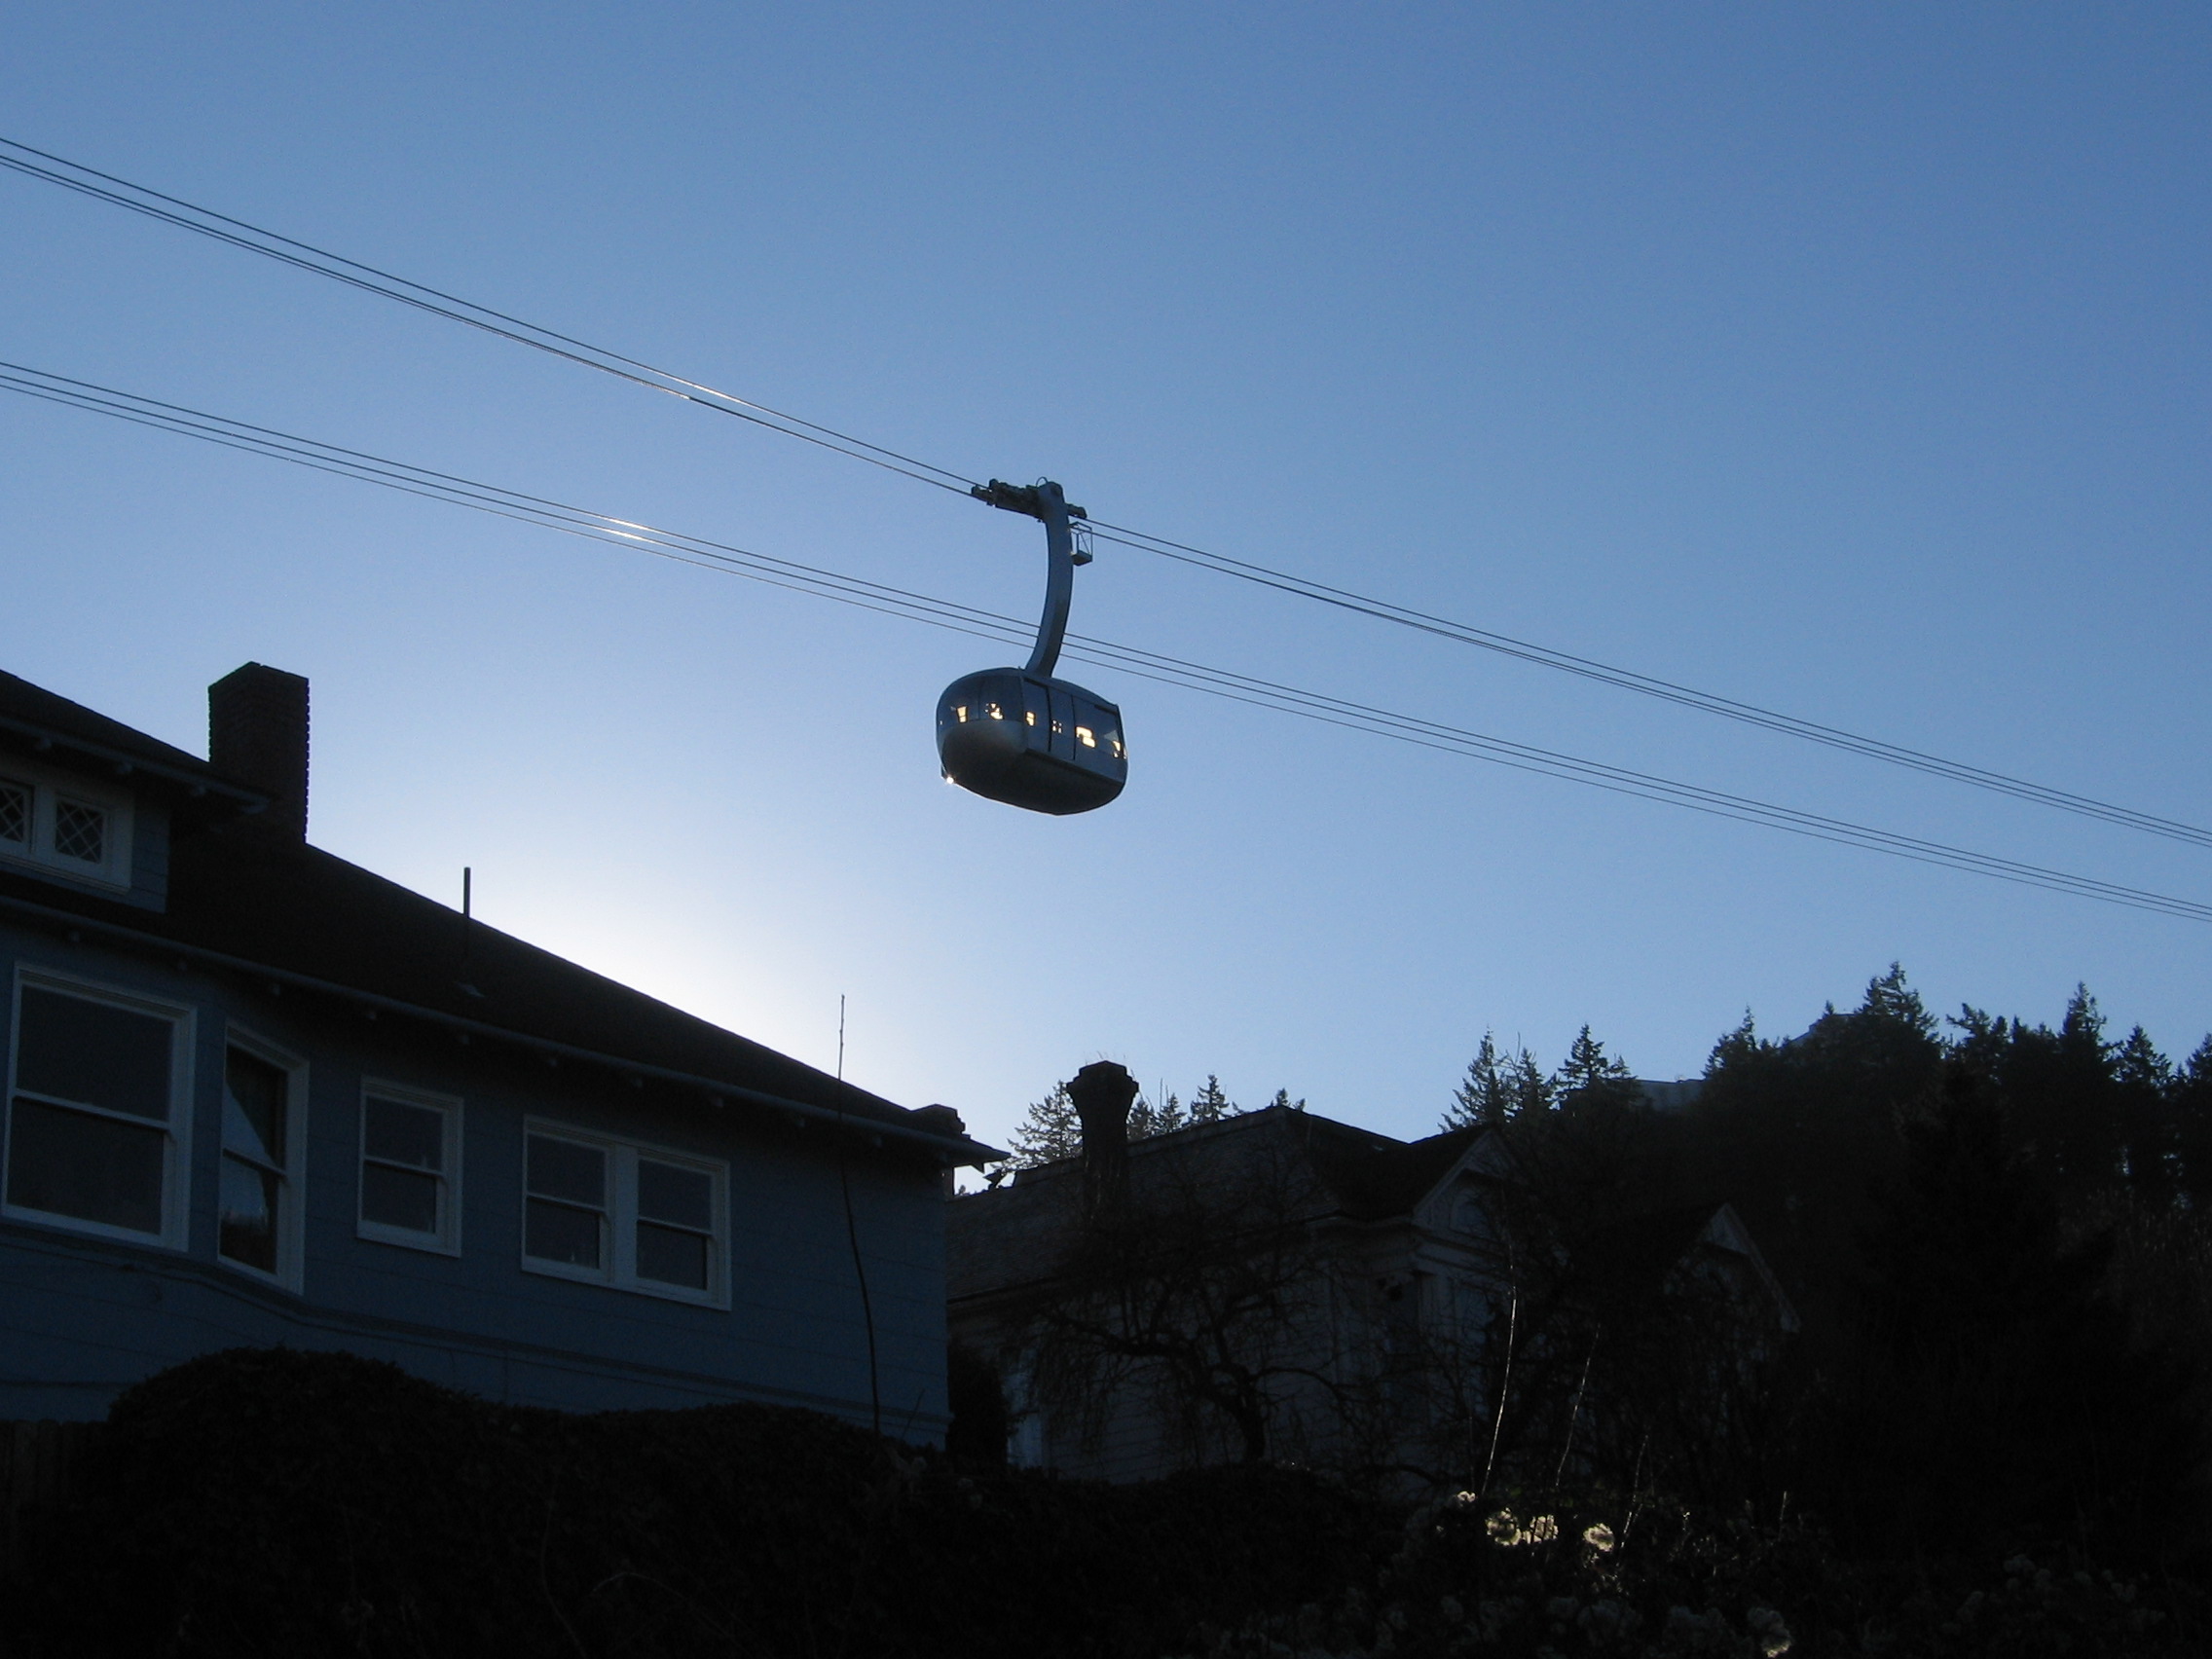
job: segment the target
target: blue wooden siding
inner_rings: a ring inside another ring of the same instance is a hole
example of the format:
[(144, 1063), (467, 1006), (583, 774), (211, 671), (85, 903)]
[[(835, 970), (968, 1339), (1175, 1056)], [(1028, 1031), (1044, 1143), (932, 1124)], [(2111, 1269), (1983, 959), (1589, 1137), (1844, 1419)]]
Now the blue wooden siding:
[[(555, 1067), (492, 1042), (465, 1044), (394, 1015), (371, 1021), (306, 995), (276, 995), (226, 974), (191, 972), (30, 932), (0, 929), (0, 972), (44, 968), (197, 1010), (188, 1241), (184, 1252), (99, 1240), (22, 1220), (0, 1220), (0, 1419), (98, 1417), (121, 1387), (193, 1355), (240, 1344), (337, 1347), (391, 1360), (425, 1378), (498, 1399), (574, 1410), (632, 1409), (744, 1399), (809, 1407), (866, 1422), (870, 1409), (866, 1345), (831, 1135), (749, 1109), (643, 1088), (585, 1066)], [(523, 1124), (530, 1117), (722, 1161), (728, 1165), (727, 1310), (527, 1272), (521, 1265)], [(874, 1315), (885, 1429), (913, 1440), (940, 1440), (944, 1423), (942, 1192), (934, 1167), (873, 1152), (860, 1142), (847, 1170)], [(223, 1266), (214, 1249), (223, 1052), (231, 1024), (307, 1060), (301, 1295)], [(461, 1100), (461, 1255), (449, 1257), (356, 1236), (361, 1091), (364, 1079), (408, 1086)]]

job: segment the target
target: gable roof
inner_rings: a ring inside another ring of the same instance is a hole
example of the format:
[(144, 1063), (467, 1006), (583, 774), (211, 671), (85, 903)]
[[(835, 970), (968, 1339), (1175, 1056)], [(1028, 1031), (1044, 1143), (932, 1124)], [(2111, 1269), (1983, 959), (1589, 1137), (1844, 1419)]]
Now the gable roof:
[[(1244, 1182), (1280, 1178), (1282, 1198), (1300, 1208), (1304, 1220), (1376, 1223), (1410, 1216), (1484, 1133), (1480, 1126), (1455, 1130), (1407, 1142), (1296, 1108), (1273, 1106), (1130, 1143), (1130, 1190), (1136, 1198), (1178, 1187), (1197, 1194), (1234, 1195)], [(1082, 1160), (1071, 1158), (1018, 1171), (1011, 1184), (955, 1199), (947, 1221), (948, 1280), (954, 1301), (1049, 1276), (1081, 1218)]]
[[(172, 839), (166, 909), (157, 913), (0, 867), (0, 913), (72, 923), (120, 942), (141, 941), (386, 1010), (418, 1015), (452, 1029), (518, 1039), (542, 1052), (570, 1054), (816, 1118), (857, 1120), (878, 1132), (974, 1163), (1005, 1156), (967, 1137), (944, 1107), (913, 1112), (482, 923), (249, 817), (179, 830)], [(0, 675), (0, 721), (89, 745), (250, 801), (263, 798), (220, 778), (207, 763), (11, 676)]]
[(214, 793), (251, 811), (267, 802), (262, 793), (222, 776), (205, 760), (9, 673), (0, 670), (0, 731), (18, 740), (18, 746), (57, 749), (118, 771), (143, 772), (183, 788), (193, 795)]

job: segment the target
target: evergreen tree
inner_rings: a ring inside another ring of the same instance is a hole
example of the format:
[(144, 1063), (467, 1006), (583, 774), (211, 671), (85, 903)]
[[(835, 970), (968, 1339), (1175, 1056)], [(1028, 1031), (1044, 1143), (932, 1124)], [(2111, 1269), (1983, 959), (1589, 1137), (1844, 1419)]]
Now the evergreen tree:
[(2179, 1178), (2193, 1211), (2212, 1212), (2212, 1035), (2208, 1035), (2181, 1069), (2167, 1092), (2167, 1116)]
[(1850, 1362), (1838, 1376), (1837, 1415), (1808, 1447), (1817, 1472), (1809, 1494), (1865, 1544), (1912, 1550), (2004, 1547), (2037, 1533), (2134, 1555), (2172, 1546), (2203, 1451), (2201, 1417), (2170, 1353), (2136, 1346), (2125, 1311), (2107, 1291), (2108, 1239), (2070, 1244), (2049, 1192), (2005, 1147), (2004, 1118), (1985, 1080), (1954, 1064), (1935, 1104), (1904, 1128), (1905, 1160), (1871, 1234)]
[[(1032, 1104), (1012, 1137), (1013, 1155), (1005, 1169), (1027, 1168), (1078, 1156), (1082, 1150), (1081, 1120), (1064, 1085), (1056, 1087), (1045, 1099)], [(1126, 1133), (1132, 1142), (1238, 1115), (1240, 1110), (1227, 1095), (1216, 1076), (1209, 1074), (1205, 1083), (1187, 1105), (1171, 1090), (1157, 1103), (1142, 1095), (1131, 1105)], [(1292, 1101), (1285, 1090), (1279, 1090), (1272, 1104), (1303, 1110), (1304, 1100)]]
[(1642, 1099), (1642, 1092), (1626, 1063), (1609, 1056), (1587, 1023), (1582, 1026), (1566, 1058), (1552, 1080), (1551, 1089), (1562, 1106), (1602, 1099), (1624, 1102)]
[(1447, 1131), (1481, 1124), (1493, 1124), (1503, 1122), (1507, 1115), (1507, 1090), (1505, 1067), (1494, 1041), (1493, 1032), (1487, 1028), (1465, 1076), (1454, 1091), (1453, 1104), (1445, 1111), (1440, 1127)]
[(1925, 1038), (1933, 1039), (1938, 1022), (1927, 1010), (1918, 992), (1909, 986), (1902, 965), (1894, 960), (1888, 972), (1869, 982), (1859, 1014), (1865, 1019), (1888, 1022)]
[(1079, 1155), (1082, 1148), (1080, 1117), (1064, 1084), (1056, 1086), (1045, 1099), (1031, 1104), (1023, 1123), (1013, 1131), (1011, 1165), (1015, 1168), (1029, 1168)]
[[(1847, 1014), (1828, 1006), (1803, 1034), (1772, 1041), (1759, 1037), (1751, 1014), (1714, 1045), (1698, 1100), (1682, 1116), (1694, 1189), (1734, 1202), (1804, 1320), (1815, 1346), (1839, 1337), (1840, 1301), (1860, 1234), (1872, 1223), (1872, 1186), (1897, 1176), (1901, 1154), (1896, 1126), (1899, 1112), (1925, 1098), (1940, 1078), (1945, 1051), (1930, 1014), (1896, 964), (1868, 983), (1861, 1006)], [(1970, 1009), (1962, 1014), (1989, 1043), (2002, 1023)]]
[(1757, 1037), (1752, 1013), (1747, 1008), (1741, 1024), (1717, 1041), (1710, 1054), (1705, 1074), (1709, 1082), (1717, 1073), (1734, 1068), (1747, 1068), (1772, 1052), (1773, 1046), (1764, 1043)]
[(1497, 1049), (1493, 1032), (1486, 1030), (1479, 1048), (1439, 1126), (1446, 1131), (1477, 1124), (1498, 1125), (1526, 1115), (1546, 1112), (1555, 1104), (1552, 1084), (1527, 1048), (1518, 1046), (1510, 1055)]
[(1194, 1096), (1188, 1108), (1188, 1122), (1195, 1124), (1217, 1122), (1227, 1117), (1237, 1115), (1238, 1109), (1228, 1099), (1219, 1083), (1218, 1077), (1209, 1074), (1204, 1085)]
[(1173, 1092), (1168, 1091), (1159, 1106), (1141, 1095), (1132, 1105), (1128, 1122), (1128, 1138), (1133, 1141), (1170, 1132), (1185, 1126), (1191, 1120), (1183, 1104)]
[(1270, 1108), (1302, 1112), (1307, 1109), (1307, 1102), (1303, 1096), (1294, 1100), (1290, 1097), (1286, 1088), (1279, 1088), (1270, 1102)]

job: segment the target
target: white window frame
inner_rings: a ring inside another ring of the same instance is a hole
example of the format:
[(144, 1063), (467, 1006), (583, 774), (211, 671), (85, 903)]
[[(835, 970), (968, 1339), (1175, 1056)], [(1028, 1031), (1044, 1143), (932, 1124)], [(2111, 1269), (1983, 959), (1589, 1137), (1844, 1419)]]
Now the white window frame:
[[(726, 1310), (730, 1306), (730, 1238), (727, 1161), (549, 1120), (527, 1118), (524, 1123), (520, 1182), (520, 1261), (525, 1272)], [(534, 1135), (598, 1150), (608, 1158), (608, 1187), (605, 1211), (610, 1235), (603, 1266), (595, 1269), (535, 1258), (528, 1254), (529, 1141)], [(709, 1175), (713, 1233), (710, 1238), (708, 1283), (705, 1291), (640, 1277), (636, 1271), (636, 1235), (638, 1221), (638, 1161), (642, 1159)]]
[(286, 1075), (285, 1163), (278, 1172), (282, 1180), (281, 1204), (276, 1227), (276, 1271), (273, 1273), (226, 1255), (221, 1247), (221, 1160), (229, 1156), (222, 1110), (218, 1107), (216, 1128), (218, 1170), (214, 1240), (217, 1262), (259, 1282), (274, 1284), (295, 1293), (301, 1292), (304, 1268), (304, 1182), (309, 1102), (308, 1064), (303, 1057), (239, 1026), (226, 1022), (221, 1088), (228, 1090), (229, 1050), (236, 1048), (279, 1069)]
[[(28, 786), (32, 794), (28, 845), (0, 840), (0, 864), (68, 876), (96, 885), (127, 891), (131, 884), (134, 803), (130, 793), (70, 772), (8, 756), (0, 758), (0, 779)], [(53, 845), (57, 805), (62, 798), (99, 810), (107, 816), (102, 860), (97, 866), (59, 854)]]
[[(364, 1079), (360, 1091), (356, 1128), (354, 1204), (357, 1236), (369, 1240), (456, 1257), (461, 1255), (461, 1165), (463, 1103), (461, 1098), (376, 1079)], [(442, 1124), (439, 1228), (435, 1234), (425, 1234), (368, 1220), (362, 1213), (364, 1178), (369, 1162), (366, 1133), (369, 1102), (372, 1098), (439, 1113)]]
[[(153, 999), (138, 993), (54, 970), (24, 966), (18, 969), (11, 991), (6, 1095), (0, 1098), (0, 1215), (80, 1234), (182, 1252), (188, 1247), (196, 1012), (191, 1006)], [(154, 1121), (39, 1094), (33, 1097), (73, 1110), (143, 1127), (165, 1126), (166, 1135), (162, 1192), (163, 1225), (159, 1235), (15, 1204), (7, 1199), (9, 1169), (5, 1166), (13, 1152), (13, 1109), (18, 1091), (16, 1075), (22, 1026), (22, 994), (25, 987), (77, 998), (166, 1021), (171, 1025), (169, 1116), (166, 1125), (154, 1125)]]

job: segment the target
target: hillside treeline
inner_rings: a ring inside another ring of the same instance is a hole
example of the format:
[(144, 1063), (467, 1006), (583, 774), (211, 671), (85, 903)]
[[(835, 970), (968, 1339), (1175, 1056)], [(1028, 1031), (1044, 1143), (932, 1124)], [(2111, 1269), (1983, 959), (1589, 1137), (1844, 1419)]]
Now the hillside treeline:
[[(1851, 1555), (1896, 1560), (2007, 1551), (2041, 1542), (2141, 1563), (2205, 1559), (2204, 1475), (2212, 1352), (2212, 1039), (2177, 1065), (2138, 1028), (2116, 1038), (2084, 989), (2052, 1027), (1968, 1009), (1939, 1022), (1895, 967), (1848, 1013), (1830, 1008), (1800, 1035), (1769, 1040), (1747, 1020), (1717, 1042), (1696, 1099), (1662, 1111), (1586, 1031), (1556, 1075), (1485, 1043), (1452, 1114), (1495, 1123), (1527, 1176), (1530, 1233), (1550, 1235), (1557, 1260), (1604, 1260), (1628, 1217), (1727, 1200), (1741, 1214), (1802, 1323), (1743, 1373), (1649, 1329), (1591, 1335), (1609, 1413), (1584, 1434), (1575, 1464), (1596, 1489), (1666, 1491), (1693, 1503), (1814, 1515)], [(1540, 1467), (1563, 1424), (1531, 1423), (1523, 1467)]]

